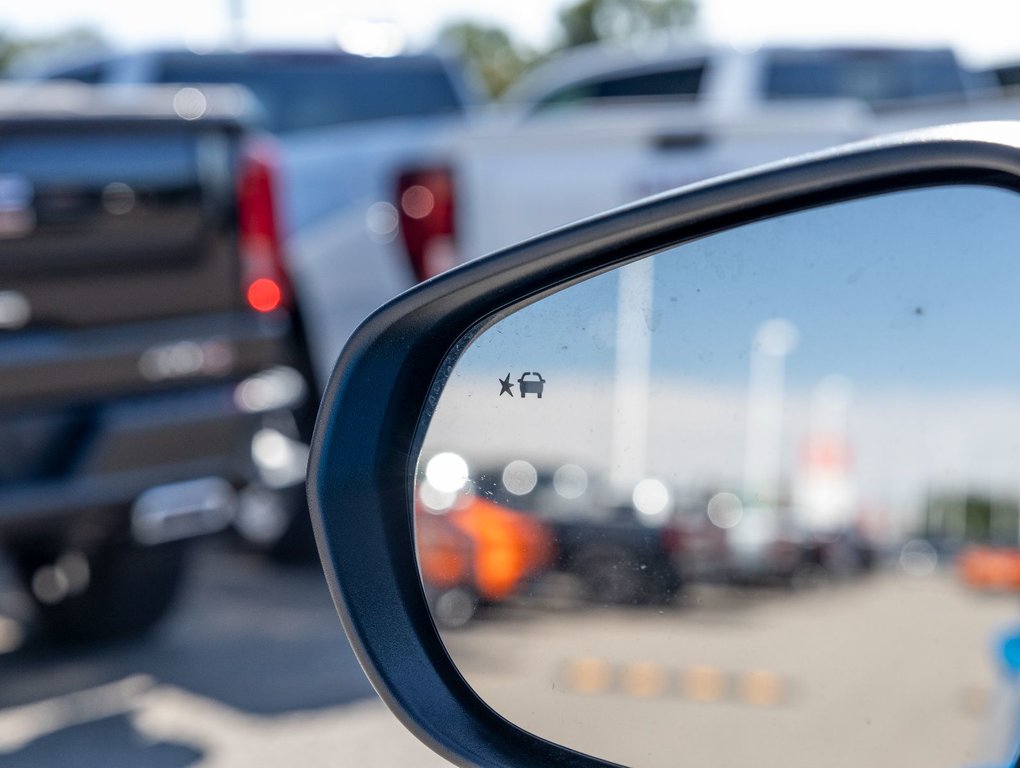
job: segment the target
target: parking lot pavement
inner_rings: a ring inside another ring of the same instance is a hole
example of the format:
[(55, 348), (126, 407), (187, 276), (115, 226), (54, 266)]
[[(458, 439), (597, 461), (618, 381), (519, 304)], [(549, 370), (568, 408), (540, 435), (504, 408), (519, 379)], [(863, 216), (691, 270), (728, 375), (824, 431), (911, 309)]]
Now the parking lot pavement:
[[(518, 722), (548, 736), (642, 766), (674, 765), (678, 754), (688, 755), (694, 765), (745, 765), (778, 755), (783, 765), (976, 765), (993, 677), (987, 643), (990, 629), (1020, 615), (1015, 596), (973, 596), (945, 575), (918, 583), (882, 577), (808, 594), (711, 588), (689, 590), (678, 605), (644, 610), (528, 605), (492, 610), (446, 640), (475, 689)], [(35, 640), (21, 600), (0, 578), (0, 766), (104, 768), (141, 765), (153, 768), (311, 766), (446, 766), (402, 728), (376, 697), (344, 639), (319, 568), (283, 568), (215, 541), (197, 550), (190, 582), (174, 614), (150, 639), (86, 652), (58, 649)], [(832, 749), (852, 736), (853, 750)]]
[(7, 767), (72, 766), (86, 768), (216, 766), (436, 766), (447, 765), (405, 731), (378, 700), (347, 645), (318, 567), (282, 568), (214, 541), (195, 552), (192, 575), (176, 610), (152, 637), (144, 640), (86, 652), (54, 648), (34, 639), (24, 604), (7, 582), (0, 581), (0, 765)]
[(916, 765), (957, 767), (986, 765), (992, 733), (988, 728), (997, 682), (991, 639), (998, 629), (1018, 623), (1020, 608), (1015, 594), (976, 594), (962, 587), (949, 570), (919, 579), (891, 571), (798, 594), (786, 589), (695, 587), (682, 594), (682, 606), (569, 611), (527, 604), (493, 611), (489, 618), (447, 635), (447, 644), (470, 684), (502, 715), (546, 738), (629, 765), (673, 767), (678, 764), (732, 768), (755, 765), (897, 768)]

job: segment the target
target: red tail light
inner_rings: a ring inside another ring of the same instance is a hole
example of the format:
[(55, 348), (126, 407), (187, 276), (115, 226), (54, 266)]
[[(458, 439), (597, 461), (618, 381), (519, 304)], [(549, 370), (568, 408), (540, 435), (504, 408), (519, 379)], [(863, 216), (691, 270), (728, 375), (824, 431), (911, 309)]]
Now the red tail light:
[(450, 171), (444, 168), (430, 168), (407, 172), (399, 176), (397, 194), (401, 235), (416, 279), (423, 280), (438, 274), (455, 265), (456, 261), (455, 244), (455, 213), (453, 181)]
[(245, 146), (241, 154), (241, 169), (238, 191), (239, 245), (241, 257), (242, 290), (250, 308), (260, 312), (269, 312), (291, 306), (291, 291), (285, 268), (283, 250), (274, 195), (276, 160), (275, 147), (269, 138), (261, 138)]

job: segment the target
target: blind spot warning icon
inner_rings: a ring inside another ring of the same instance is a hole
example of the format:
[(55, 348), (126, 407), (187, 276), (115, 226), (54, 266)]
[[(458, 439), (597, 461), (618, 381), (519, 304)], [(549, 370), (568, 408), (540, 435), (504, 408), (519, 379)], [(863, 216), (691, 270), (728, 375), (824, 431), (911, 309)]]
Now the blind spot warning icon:
[[(539, 372), (525, 372), (518, 380), (519, 389), (521, 398), (523, 398), (528, 394), (535, 394), (540, 400), (542, 397), (545, 383), (546, 383)], [(534, 377), (529, 379), (528, 377)]]

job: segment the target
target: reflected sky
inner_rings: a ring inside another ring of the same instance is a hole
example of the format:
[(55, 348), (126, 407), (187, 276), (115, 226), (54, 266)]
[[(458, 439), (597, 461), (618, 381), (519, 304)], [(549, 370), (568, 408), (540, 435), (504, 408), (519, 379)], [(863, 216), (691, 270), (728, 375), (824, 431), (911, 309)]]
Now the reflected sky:
[[(1020, 197), (1011, 192), (987, 187), (949, 187), (896, 193), (788, 215), (707, 237), (654, 256), (655, 286), (653, 301), (643, 308), (652, 333), (655, 374), (693, 375), (722, 384), (745, 382), (750, 339), (762, 320), (783, 316), (802, 331), (797, 353), (788, 366), (789, 385), (806, 387), (836, 368), (860, 384), (894, 385), (900, 382), (935, 391), (964, 386), (1011, 386), (1020, 378), (1020, 357), (997, 342), (999, 330), (1020, 321), (1016, 261), (1020, 240)], [(458, 364), (458, 375), (487, 374), (507, 365), (570, 371), (613, 368), (619, 270), (615, 270), (516, 312), (482, 335)]]

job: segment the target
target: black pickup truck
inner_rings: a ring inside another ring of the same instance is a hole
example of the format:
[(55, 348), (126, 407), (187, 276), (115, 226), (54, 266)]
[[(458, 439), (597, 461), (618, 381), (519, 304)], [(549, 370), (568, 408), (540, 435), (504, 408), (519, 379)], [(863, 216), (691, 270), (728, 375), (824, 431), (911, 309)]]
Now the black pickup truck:
[(37, 607), (41, 626), (57, 639), (94, 640), (146, 630), (167, 610), (180, 579), (188, 539), (228, 526), (243, 496), (269, 473), (303, 475), (303, 454), (295, 449), (295, 413), (305, 405), (307, 387), (295, 349), (289, 290), (279, 253), (267, 149), (245, 129), (250, 97), (235, 88), (124, 88), (57, 84), (0, 87), (0, 543)]
[[(40, 61), (19, 71), (29, 81), (70, 81), (94, 85), (239, 86), (251, 93), (259, 126), (274, 137), (279, 171), (275, 177), (286, 263), (297, 299), (292, 311), (298, 350), (316, 395), (320, 393), (348, 334), (371, 310), (431, 271), (430, 258), (449, 253), (454, 234), (453, 206), (435, 206), (435, 215), (418, 220), (404, 215), (401, 225), (408, 229), (402, 242), (392, 242), (363, 225), (366, 207), (420, 183), (436, 185), (435, 194), (449, 197), (449, 173), (419, 173), (433, 159), (440, 136), (464, 122), (473, 97), (469, 81), (452, 61), (432, 53), (368, 58), (337, 49), (264, 47), (202, 52), (171, 48), (155, 48)], [(233, 527), (248, 545), (284, 561), (318, 560), (302, 485), (252, 489), (243, 498)], [(309, 443), (316, 411), (310, 406), (296, 416), (298, 443)]]

